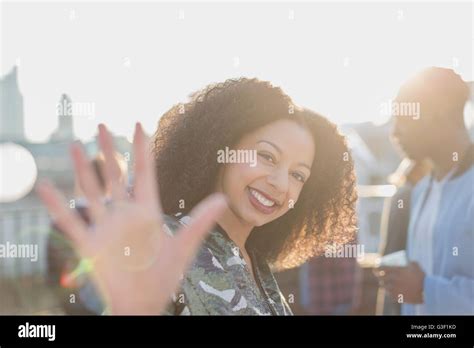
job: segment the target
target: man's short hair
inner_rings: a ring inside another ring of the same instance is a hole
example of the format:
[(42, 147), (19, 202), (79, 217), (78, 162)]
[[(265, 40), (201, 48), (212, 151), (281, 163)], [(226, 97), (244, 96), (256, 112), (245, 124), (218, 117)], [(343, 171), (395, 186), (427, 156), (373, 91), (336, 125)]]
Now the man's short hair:
[(400, 89), (396, 99), (399, 100), (407, 100), (420, 103), (422, 113), (428, 111), (428, 113), (437, 112), (448, 117), (459, 116), (463, 122), (463, 113), (464, 107), (469, 98), (470, 93), (468, 84), (457, 74), (451, 69), (435, 67), (431, 67), (421, 71), (404, 83)]

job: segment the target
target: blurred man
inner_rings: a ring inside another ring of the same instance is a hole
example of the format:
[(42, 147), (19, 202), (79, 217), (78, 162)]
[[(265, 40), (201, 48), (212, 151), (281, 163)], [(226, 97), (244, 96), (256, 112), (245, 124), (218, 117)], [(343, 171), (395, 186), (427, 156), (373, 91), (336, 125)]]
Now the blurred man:
[[(380, 280), (392, 297), (402, 304), (402, 314), (474, 314), (474, 270), (472, 259), (474, 252), (474, 151), (464, 121), (464, 108), (469, 96), (469, 87), (453, 70), (438, 68), (430, 68), (423, 71), (407, 82), (401, 87), (394, 104), (396, 112), (393, 133), (394, 139), (409, 158), (418, 161), (426, 158), (432, 161), (434, 171), (416, 185), (411, 194), (411, 205), (408, 231), (407, 252), (410, 263), (405, 267), (384, 267), (379, 274)], [(414, 110), (418, 114), (411, 114)]]
[[(396, 171), (389, 178), (389, 183), (396, 186), (397, 190), (395, 194), (385, 200), (382, 214), (380, 232), (380, 242), (379, 253), (383, 256), (402, 250), (405, 250), (407, 246), (407, 236), (409, 220), (410, 202), (411, 193), (413, 188), (425, 175), (429, 174), (432, 168), (431, 162), (427, 160), (419, 161), (415, 161), (405, 158), (400, 164)], [(393, 301), (386, 293), (384, 288), (380, 286), (377, 297), (376, 314), (391, 315), (401, 315), (401, 306), (397, 301)]]

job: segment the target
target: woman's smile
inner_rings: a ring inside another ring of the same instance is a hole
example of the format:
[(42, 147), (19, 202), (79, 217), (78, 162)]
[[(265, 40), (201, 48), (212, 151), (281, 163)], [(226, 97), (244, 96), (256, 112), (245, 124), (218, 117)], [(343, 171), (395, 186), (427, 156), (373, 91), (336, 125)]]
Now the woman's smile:
[(260, 212), (264, 214), (270, 214), (276, 211), (281, 205), (275, 200), (274, 200), (266, 194), (256, 189), (249, 187), (247, 187), (248, 194), (249, 200), (253, 207)]

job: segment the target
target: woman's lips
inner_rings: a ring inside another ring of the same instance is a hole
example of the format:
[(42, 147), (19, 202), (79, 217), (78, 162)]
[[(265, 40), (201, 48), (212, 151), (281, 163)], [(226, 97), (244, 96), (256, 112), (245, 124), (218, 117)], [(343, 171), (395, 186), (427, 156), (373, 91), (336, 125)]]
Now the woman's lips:
[[(276, 201), (273, 206), (269, 207), (264, 205), (257, 200), (257, 198), (252, 195), (250, 186), (247, 190), (248, 191), (248, 195), (250, 203), (252, 204), (255, 209), (264, 214), (270, 214), (274, 212), (274, 211), (278, 209), (278, 205)], [(258, 193), (258, 190), (254, 190), (257, 191)]]

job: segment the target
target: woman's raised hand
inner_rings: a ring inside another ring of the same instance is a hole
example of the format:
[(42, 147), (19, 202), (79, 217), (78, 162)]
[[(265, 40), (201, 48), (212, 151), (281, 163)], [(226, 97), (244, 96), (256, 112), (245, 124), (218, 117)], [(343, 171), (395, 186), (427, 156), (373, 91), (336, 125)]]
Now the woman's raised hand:
[(133, 146), (135, 159), (134, 197), (128, 196), (115, 155), (112, 137), (103, 124), (99, 126), (99, 143), (105, 158), (104, 178), (112, 200), (106, 205), (103, 199), (97, 178), (80, 144), (73, 144), (71, 151), (75, 172), (88, 203), (88, 213), (91, 219), (91, 226), (87, 226), (74, 210), (67, 205), (65, 199), (52, 184), (45, 182), (38, 185), (37, 191), (58, 227), (68, 235), (81, 257), (91, 260), (93, 267), (93, 278), (101, 293), (111, 314), (160, 314), (178, 287), (181, 276), (191, 263), (203, 239), (226, 207), (225, 197), (220, 194), (213, 194), (201, 202), (191, 213), (191, 222), (172, 237), (164, 231), (162, 214), (154, 163), (149, 147), (149, 143), (140, 124), (136, 124)]

